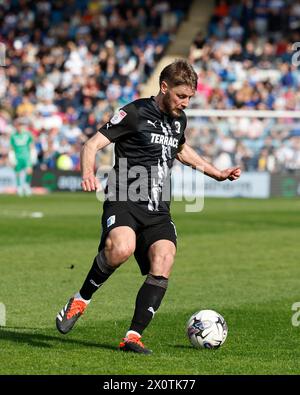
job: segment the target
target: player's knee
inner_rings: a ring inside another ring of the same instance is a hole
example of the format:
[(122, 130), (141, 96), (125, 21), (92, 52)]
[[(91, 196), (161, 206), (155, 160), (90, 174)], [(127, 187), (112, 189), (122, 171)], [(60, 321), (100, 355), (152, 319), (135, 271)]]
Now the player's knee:
[(134, 250), (131, 245), (119, 245), (121, 246), (117, 246), (112, 252), (112, 255), (113, 261), (116, 265), (124, 263), (129, 257), (133, 254)]
[(165, 277), (168, 278), (171, 272), (173, 265), (174, 265), (175, 253), (174, 253), (170, 251), (168, 252), (159, 253), (155, 253), (152, 255), (151, 264), (151, 273), (155, 275), (160, 275)]
[(135, 246), (130, 243), (123, 242), (119, 243), (115, 243), (110, 239), (108, 239), (106, 243), (106, 255), (109, 262), (113, 267), (117, 267), (121, 265), (123, 263), (133, 254), (135, 247)]

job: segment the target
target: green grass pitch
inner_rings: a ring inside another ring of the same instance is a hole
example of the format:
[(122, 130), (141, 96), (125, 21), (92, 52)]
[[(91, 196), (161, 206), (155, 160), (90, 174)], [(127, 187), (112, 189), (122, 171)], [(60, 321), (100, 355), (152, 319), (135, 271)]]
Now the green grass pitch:
[[(7, 326), (0, 328), (0, 375), (79, 374), (97, 375), (106, 374), (190, 374), (194, 375), (225, 374), (300, 374), (300, 327), (292, 326), (292, 305), (300, 300), (300, 199), (292, 200), (206, 199), (203, 211), (196, 213), (184, 213), (184, 203), (173, 203), (172, 212), (179, 236), (176, 261), (167, 293), (158, 313), (143, 335), (144, 343), (155, 352), (150, 356), (136, 355), (121, 353), (117, 347), (131, 320), (137, 291), (144, 280), (133, 258), (121, 267), (95, 295), (88, 309), (70, 334), (60, 336), (55, 327), (55, 316), (73, 293), (79, 289), (90, 267), (98, 246), (102, 205), (93, 194), (56, 194), (23, 198), (12, 196), (0, 196), (0, 302), (5, 304), (7, 312)], [(219, 350), (196, 350), (190, 345), (185, 333), (185, 325), (190, 315), (201, 309), (213, 309), (221, 313), (228, 323), (229, 331), (225, 344)], [(37, 212), (43, 212), (43, 218), (30, 216)]]

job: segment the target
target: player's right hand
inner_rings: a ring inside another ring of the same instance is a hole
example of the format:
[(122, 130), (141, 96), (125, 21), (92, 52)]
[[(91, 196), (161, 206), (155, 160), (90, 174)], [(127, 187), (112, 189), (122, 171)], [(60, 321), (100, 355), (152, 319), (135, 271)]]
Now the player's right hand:
[(98, 179), (93, 175), (89, 175), (89, 176), (84, 177), (83, 175), (81, 184), (83, 191), (89, 192), (94, 191), (100, 192), (102, 189), (101, 185)]

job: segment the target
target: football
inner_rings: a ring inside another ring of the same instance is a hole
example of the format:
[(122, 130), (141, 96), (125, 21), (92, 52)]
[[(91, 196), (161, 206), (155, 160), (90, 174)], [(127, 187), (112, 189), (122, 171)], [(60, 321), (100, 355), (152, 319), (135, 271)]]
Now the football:
[(220, 314), (213, 310), (202, 310), (193, 314), (188, 321), (186, 327), (187, 335), (192, 345), (197, 348), (206, 348), (211, 349), (218, 348), (225, 342), (227, 335), (228, 331), (228, 327), (226, 321)]

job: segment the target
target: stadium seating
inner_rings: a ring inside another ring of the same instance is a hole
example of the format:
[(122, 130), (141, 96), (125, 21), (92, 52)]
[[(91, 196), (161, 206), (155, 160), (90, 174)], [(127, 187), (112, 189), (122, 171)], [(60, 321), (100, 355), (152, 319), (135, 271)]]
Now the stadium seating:
[[(62, 155), (68, 155), (72, 160), (68, 162), (71, 170), (79, 170), (79, 153), (81, 144), (96, 131), (98, 126), (108, 120), (114, 109), (139, 97), (142, 88), (175, 37), (180, 23), (186, 18), (190, 3), (183, 0), (170, 1), (138, 0), (100, 1), (92, 0), (16, 1), (0, 3), (0, 41), (6, 45), (6, 68), (0, 67), (0, 167), (9, 164), (9, 138), (16, 118), (22, 118), (34, 136), (37, 155), (36, 167), (44, 170), (57, 167), (57, 159)], [(292, 44), (300, 41), (300, 1), (252, 0), (245, 1), (215, 0), (215, 7), (206, 31), (198, 32), (190, 48), (189, 58), (199, 75), (197, 94), (191, 104), (194, 109), (290, 110), (295, 112), (300, 110), (300, 67), (291, 61), (295, 49)], [(190, 118), (186, 139), (200, 153), (220, 166), (239, 163), (243, 169), (275, 172), (300, 168), (299, 125), (295, 119), (257, 118), (202, 118)], [(98, 160), (107, 164), (111, 161), (111, 146), (99, 154)]]
[[(295, 49), (292, 44), (300, 42), (300, 1), (269, 1), (264, 0), (250, 1), (222, 1), (217, 1), (207, 32), (198, 32), (190, 48), (189, 59), (199, 74), (199, 82), (196, 96), (191, 104), (192, 108), (224, 110), (287, 110), (295, 112), (300, 111), (300, 67), (292, 61)], [(299, 132), (299, 119), (253, 118), (215, 118), (192, 118), (189, 123), (190, 127), (187, 132), (188, 140), (200, 153), (221, 167), (236, 164), (249, 171), (254, 170), (274, 172), (300, 169), (300, 149)]]
[[(16, 1), (0, 3), (0, 40), (6, 47), (6, 68), (0, 68), (0, 129), (0, 166), (8, 163), (9, 139), (14, 127), (14, 120), (21, 116), (34, 136), (38, 160), (35, 166), (44, 169), (55, 168), (60, 155), (67, 155), (71, 158), (70, 169), (75, 170), (79, 168), (79, 147), (90, 136), (96, 132), (98, 125), (107, 121), (115, 109), (139, 97), (141, 86), (147, 79), (169, 43), (174, 37), (180, 22), (184, 19), (190, 4), (183, 0), (170, 1), (136, 0), (103, 1), (87, 0), (45, 0), (34, 2), (28, 0)], [(105, 152), (100, 154), (105, 157)]]

